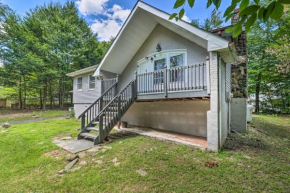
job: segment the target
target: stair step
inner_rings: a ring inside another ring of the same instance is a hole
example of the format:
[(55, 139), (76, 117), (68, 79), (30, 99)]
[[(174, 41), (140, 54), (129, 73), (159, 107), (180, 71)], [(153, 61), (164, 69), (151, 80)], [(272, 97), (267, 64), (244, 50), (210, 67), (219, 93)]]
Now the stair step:
[(81, 133), (80, 136), (85, 138), (89, 138), (95, 140), (93, 139), (97, 138), (97, 135), (96, 135), (89, 133)]
[(99, 125), (99, 121), (95, 121), (91, 123), (94, 125)]
[(86, 130), (89, 131), (98, 131), (100, 130), (94, 127), (87, 127)]

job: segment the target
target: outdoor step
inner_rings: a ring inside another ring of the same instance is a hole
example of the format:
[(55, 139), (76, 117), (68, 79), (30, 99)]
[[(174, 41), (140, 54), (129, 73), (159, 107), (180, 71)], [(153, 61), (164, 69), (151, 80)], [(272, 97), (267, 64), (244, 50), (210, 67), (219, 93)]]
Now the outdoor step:
[(87, 127), (86, 130), (89, 131), (100, 131), (96, 128), (94, 127)]
[(81, 133), (80, 136), (85, 138), (89, 138), (94, 140), (94, 139), (98, 136), (90, 133)]
[(94, 125), (99, 125), (99, 121), (95, 121), (91, 123)]

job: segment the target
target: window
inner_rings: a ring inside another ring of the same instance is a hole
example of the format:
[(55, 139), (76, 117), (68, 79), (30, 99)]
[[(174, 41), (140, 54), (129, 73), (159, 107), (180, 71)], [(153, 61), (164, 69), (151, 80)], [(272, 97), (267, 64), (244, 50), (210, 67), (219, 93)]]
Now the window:
[(173, 50), (165, 50), (160, 52), (156, 52), (151, 54), (144, 58), (143, 58), (137, 62), (138, 64), (138, 74), (149, 73), (154, 72), (153, 75), (153, 84), (159, 84), (163, 83), (164, 76), (161, 72), (165, 67), (171, 70), (169, 70), (167, 75), (168, 79), (168, 81), (173, 82), (178, 82), (176, 81), (182, 82), (186, 81), (186, 77), (187, 78), (184, 74), (188, 73), (188, 69), (184, 68), (181, 69), (177, 67), (179, 67), (188, 65), (187, 62), (187, 50), (185, 49), (177, 49)]
[(82, 89), (82, 77), (78, 77), (80, 78), (77, 78), (77, 90), (81, 91)]
[(89, 75), (89, 89), (91, 90), (95, 89), (95, 85), (96, 81), (95, 77), (94, 77), (91, 75)]
[(173, 69), (171, 72), (170, 76), (170, 80), (171, 82), (182, 81), (184, 80), (184, 69), (179, 69), (177, 68), (175, 67), (184, 66), (184, 64), (185, 54), (180, 54), (180, 53), (178, 54), (171, 54), (169, 55), (170, 59), (170, 68), (175, 68), (176, 68), (175, 70)]
[(166, 60), (165, 58), (163, 59), (155, 60), (154, 63), (154, 71), (160, 71), (155, 73), (154, 74), (154, 84), (158, 84), (163, 83), (163, 71), (160, 70), (164, 69), (164, 66), (166, 66)]

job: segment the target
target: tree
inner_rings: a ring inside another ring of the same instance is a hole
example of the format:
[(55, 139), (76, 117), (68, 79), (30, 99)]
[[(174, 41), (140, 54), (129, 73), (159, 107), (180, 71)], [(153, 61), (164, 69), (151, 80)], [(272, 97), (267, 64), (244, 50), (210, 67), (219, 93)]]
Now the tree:
[(210, 17), (205, 19), (204, 22), (200, 22), (198, 19), (194, 20), (192, 20), (191, 24), (197, 27), (199, 27), (205, 29), (206, 31), (210, 31), (210, 30), (222, 27), (222, 26), (224, 22), (221, 15), (221, 12), (214, 9), (211, 13)]
[(66, 77), (66, 73), (70, 72), (74, 70), (90, 66), (99, 62), (99, 52), (98, 48), (99, 44), (95, 36), (82, 18), (79, 18), (74, 2), (68, 2), (64, 5), (51, 3), (46, 6), (38, 7), (28, 13), (25, 19), (24, 25), (31, 34), (28, 39), (29, 49), (34, 51), (37, 58), (41, 61), (37, 66), (37, 76), (42, 88), (43, 108), (44, 110), (46, 107), (46, 100), (49, 91), (50, 98), (53, 98), (54, 92), (53, 85), (58, 84), (58, 94), (60, 108), (64, 107), (65, 96), (68, 96), (68, 93), (72, 86), (70, 79)]
[(19, 99), (19, 107), (22, 108), (23, 104), (23, 88), (26, 83), (27, 78), (26, 78), (31, 70), (31, 66), (27, 62), (30, 56), (30, 51), (26, 49), (24, 45), (26, 44), (25, 36), (25, 32), (23, 28), (21, 18), (16, 15), (13, 11), (6, 6), (5, 6), (4, 10), (1, 15), (2, 25), (0, 35), (0, 57), (3, 58), (4, 64), (3, 63), (4, 70), (1, 71), (2, 82), (1, 85), (12, 87), (18, 87)]
[(41, 105), (41, 108), (45, 110), (48, 99), (52, 108), (55, 97), (59, 98), (59, 108), (64, 108), (64, 102), (69, 98), (69, 92), (72, 88), (72, 82), (70, 78), (66, 77), (67, 73), (93, 65), (98, 64), (107, 50), (112, 41), (100, 43), (97, 39), (97, 34), (93, 34), (84, 19), (80, 18), (73, 2), (68, 2), (63, 5), (56, 3), (52, 3), (32, 9), (23, 19), (8, 7), (0, 3), (0, 58), (3, 58), (4, 64), (0, 71), (0, 86), (4, 86), (4, 88), (18, 88), (18, 94), (19, 108), (25, 106), (28, 100), (35, 102), (36, 98)]
[[(272, 46), (276, 46), (280, 47), (282, 45), (289, 46), (289, 42), (281, 42), (280, 39), (286, 33), (287, 29), (289, 21), (289, 12), (279, 20), (273, 20), (271, 19), (266, 22), (259, 20), (255, 23), (252, 29), (248, 35), (249, 71), (249, 93), (255, 93), (256, 98), (255, 101), (256, 104), (255, 109), (256, 113), (258, 113), (262, 110), (269, 109), (273, 112), (277, 112), (278, 108), (282, 112), (289, 113), (290, 109), (289, 107), (290, 99), (289, 95), (290, 91), (290, 74), (277, 68), (277, 64), (284, 64), (279, 57), (279, 53), (274, 52), (269, 50)], [(260, 101), (261, 92), (263, 95), (264, 101)], [(283, 28), (286, 31), (282, 33)]]
[[(240, 16), (240, 21), (233, 25), (234, 26), (227, 29), (228, 33), (232, 32), (234, 38), (238, 37), (242, 32), (242, 26), (245, 22), (246, 33), (247, 33), (254, 24), (257, 19), (261, 19), (265, 22), (269, 20), (269, 18), (276, 20), (278, 20), (283, 16), (284, 5), (290, 4), (290, 0), (272, 0), (265, 3), (264, 1), (256, 0), (252, 2), (249, 0), (232, 0), (231, 4), (226, 10), (224, 14), (225, 21), (227, 21), (234, 15), (233, 10), (239, 6), (240, 10), (239, 14)], [(176, 22), (183, 17), (185, 12), (184, 8), (186, 1), (191, 8), (194, 6), (195, 0), (176, 0), (174, 5), (174, 9), (180, 9), (178, 13), (173, 13), (169, 19), (176, 19)], [(207, 0), (207, 4), (206, 7), (209, 8), (213, 3), (217, 10), (219, 9), (222, 0)]]
[(290, 5), (286, 7), (284, 11), (285, 13), (285, 17), (282, 17), (282, 18), (279, 23), (277, 30), (275, 32), (275, 41), (268, 46), (267, 51), (270, 54), (274, 55), (278, 60), (276, 64), (276, 68), (277, 67), (279, 72), (285, 74), (290, 73), (290, 30), (289, 32), (290, 26), (290, 14), (288, 13)]

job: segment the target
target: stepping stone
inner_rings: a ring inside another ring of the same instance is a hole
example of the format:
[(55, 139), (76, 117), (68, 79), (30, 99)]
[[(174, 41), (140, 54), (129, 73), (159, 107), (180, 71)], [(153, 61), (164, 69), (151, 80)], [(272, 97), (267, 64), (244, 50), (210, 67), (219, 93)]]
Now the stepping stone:
[(87, 164), (87, 162), (85, 161), (81, 161), (79, 164), (83, 166), (86, 166)]
[(65, 160), (70, 162), (76, 159), (77, 158), (79, 158), (79, 155), (70, 155), (66, 158), (67, 159)]
[(73, 138), (71, 137), (67, 136), (69, 137), (64, 137), (60, 140), (71, 140)]
[(77, 163), (79, 159), (77, 157), (76, 159), (72, 161), (68, 164), (65, 166), (64, 171), (68, 171)]
[(82, 152), (77, 155), (81, 158), (84, 158), (86, 155), (86, 153), (84, 152)]
[(53, 143), (67, 151), (74, 154), (91, 148), (94, 147), (94, 143), (90, 141), (86, 140), (74, 140), (68, 141), (54, 140)]

